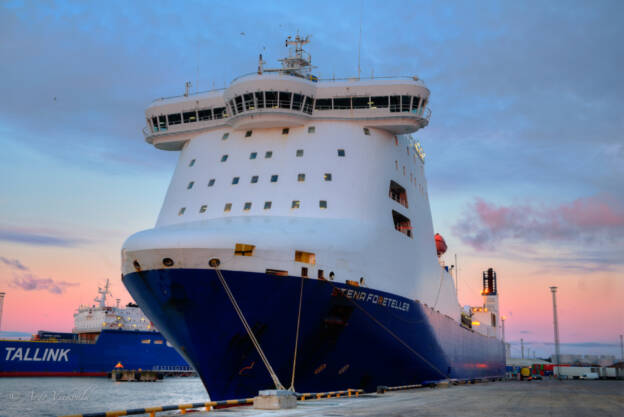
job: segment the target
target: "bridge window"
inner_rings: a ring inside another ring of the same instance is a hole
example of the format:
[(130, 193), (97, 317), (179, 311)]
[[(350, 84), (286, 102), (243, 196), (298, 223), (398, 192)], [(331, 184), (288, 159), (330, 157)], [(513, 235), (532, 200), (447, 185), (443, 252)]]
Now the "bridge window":
[(305, 96), (305, 102), (303, 108), (303, 110), (305, 113), (312, 114), (313, 110), (313, 98), (309, 97), (310, 96)]
[(375, 96), (370, 98), (370, 108), (387, 108), (389, 103), (388, 98), (387, 96)]
[(400, 185), (394, 181), (390, 181), (389, 193), (389, 197), (400, 204), (407, 208), (408, 208), (407, 196), (405, 188)]
[(193, 186), (194, 185), (194, 181), (190, 181), (187, 186), (187, 189), (191, 189)]
[(197, 120), (197, 115), (195, 111), (191, 111), (193, 112), (184, 112), (183, 115), (183, 119), (184, 123), (189, 123), (198, 121)]
[(246, 137), (251, 137), (253, 132), (252, 130), (248, 130), (247, 132), (246, 130), (245, 137), (248, 138)]
[(338, 149), (337, 152), (338, 156), (341, 157), (345, 157), (346, 154), (344, 149)]
[(264, 209), (267, 210), (271, 209), (272, 205), (272, 202), (270, 201), (265, 201), (264, 205)]
[(320, 200), (319, 203), (319, 207), (322, 209), (327, 209), (327, 201), (325, 200)]
[(167, 130), (167, 123), (166, 116), (162, 115), (158, 117), (159, 123), (159, 130)]
[(369, 108), (370, 97), (353, 97), (352, 100), (353, 108), (356, 109), (365, 109)]
[(315, 108), (315, 110), (331, 110), (332, 108), (332, 101), (331, 97), (326, 99), (316, 99)]
[(315, 126), (309, 126), (308, 129), (308, 133), (311, 134), (315, 133)]
[(218, 108), (214, 108), (213, 111), (214, 115), (214, 119), (221, 119), (227, 117), (226, 110), (226, 108), (224, 107), (220, 107)]
[(228, 103), (233, 114), (236, 115), (237, 113), (234, 102), (234, 99), (233, 99), (228, 102)]
[(254, 110), (255, 108), (254, 103), (253, 94), (249, 93), (248, 94), (244, 94), (244, 101), (246, 110)]
[(305, 180), (305, 175), (304, 173), (300, 173), (297, 178), (298, 182), (304, 182)]
[(249, 158), (249, 159), (254, 160), (252, 159), (256, 159), (257, 155), (257, 152), (251, 152)]
[(264, 96), (264, 92), (260, 92), (255, 92), (255, 95), (258, 109), (259, 108), (264, 108), (265, 106)]
[(410, 110), (410, 104), (411, 96), (401, 96), (402, 112), (409, 112)]
[(390, 112), (399, 112), (400, 110), (400, 96), (391, 96), (390, 99)]
[(153, 131), (156, 132), (158, 131), (158, 121), (157, 117), (152, 117), (152, 119), (151, 119)]
[(235, 99), (236, 109), (237, 113), (242, 113), (243, 111), (243, 101), (241, 96), (236, 96)]
[(258, 178), (260, 177), (256, 176), (252, 176), (251, 179), (250, 183), (251, 182), (253, 184), (257, 183), (258, 182)]
[(176, 113), (174, 114), (170, 114), (166, 117), (168, 117), (168, 124), (170, 125), (174, 125), (181, 124), (181, 117), (180, 113)]
[(230, 203), (226, 203), (224, 207), (224, 212), (230, 212), (231, 210), (232, 204)]
[(303, 96), (299, 94), (293, 94), (293, 97), (292, 110), (295, 110), (300, 111), (303, 103)]
[(213, 178), (214, 179), (210, 179), (208, 183), (208, 187), (212, 187), (215, 183), (215, 179)]
[(207, 209), (207, 205), (202, 205), (199, 210), (199, 213), (205, 213)]
[(290, 109), (292, 94), (293, 93), (287, 92), (279, 92), (279, 107), (282, 108), (286, 109)]
[(278, 180), (278, 175), (272, 175), (270, 181), (272, 183), (276, 183)]
[(330, 173), (325, 173), (324, 176), (324, 180), (330, 182), (328, 181), (332, 181), (332, 174)]
[(250, 202), (246, 202), (245, 201), (243, 210), (245, 211), (249, 211), (251, 209), (252, 205), (252, 203)]
[(212, 111), (211, 109), (208, 109), (204, 110), (199, 110), (198, 113), (198, 117), (199, 121), (207, 120), (211, 120), (212, 118)]
[(222, 135), (222, 140), (227, 140), (229, 136), (229, 132), (227, 132)]
[(239, 179), (241, 178), (237, 177), (233, 177), (232, 184), (233, 185), (235, 185), (239, 183)]
[(347, 98), (334, 98), (334, 109), (350, 109), (351, 107), (351, 98), (349, 97)]
[(253, 252), (255, 248), (255, 245), (236, 243), (235, 246), (234, 254), (237, 256), (253, 256)]
[(295, 262), (300, 262), (309, 264), (314, 265), (315, 263), (315, 255), (316, 254), (302, 251), (295, 251)]
[(413, 97), (412, 107), (411, 107), (413, 111), (416, 110), (417, 110), (420, 100), (420, 98), (415, 96), (416, 97)]
[(303, 157), (304, 153), (304, 150), (302, 149), (298, 149), (296, 152), (296, 157)]
[(293, 200), (291, 204), (291, 209), (299, 209), (300, 207), (300, 200)]
[(272, 151), (266, 151), (265, 154), (265, 159), (270, 159), (272, 156)]
[(406, 235), (411, 238), (412, 236), (411, 223), (409, 219), (401, 214), (393, 210), (392, 212), (394, 225), (394, 229)]
[(265, 91), (266, 103), (266, 107), (269, 108), (277, 108), (277, 92), (271, 91), (267, 91), (266, 93)]

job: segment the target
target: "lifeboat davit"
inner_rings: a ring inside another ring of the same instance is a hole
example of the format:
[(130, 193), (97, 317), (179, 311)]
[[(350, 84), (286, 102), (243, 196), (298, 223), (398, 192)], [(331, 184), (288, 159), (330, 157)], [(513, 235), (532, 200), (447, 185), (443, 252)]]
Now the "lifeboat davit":
[(440, 234), (436, 233), (434, 237), (435, 239), (436, 246), (437, 252), (438, 257), (439, 257), (444, 254), (447, 250), (447, 245), (444, 239)]

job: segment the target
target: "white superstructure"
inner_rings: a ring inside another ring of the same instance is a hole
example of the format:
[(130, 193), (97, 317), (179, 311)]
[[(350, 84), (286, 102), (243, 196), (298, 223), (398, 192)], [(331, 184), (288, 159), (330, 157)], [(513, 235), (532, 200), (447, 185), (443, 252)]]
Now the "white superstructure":
[(369, 287), (415, 299), (459, 321), (461, 312), (451, 275), (438, 263), (424, 171), (424, 151), (411, 135), (429, 123), (428, 90), (418, 77), (334, 80), (318, 80), (309, 74), (310, 61), (301, 47), (305, 40), (294, 38), (295, 50), (279, 70), (265, 70), (261, 59), (257, 73), (236, 78), (227, 89), (154, 101), (146, 110), (146, 140), (158, 148), (181, 153), (155, 228), (132, 235), (123, 246), (123, 273), (167, 267), (209, 269), (208, 259), (220, 258), (222, 269), (360, 282)]

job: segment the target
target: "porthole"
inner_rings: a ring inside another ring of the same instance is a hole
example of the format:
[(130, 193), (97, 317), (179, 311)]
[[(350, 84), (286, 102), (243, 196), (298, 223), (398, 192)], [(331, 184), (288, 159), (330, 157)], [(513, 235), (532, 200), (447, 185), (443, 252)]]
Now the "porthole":
[(163, 265), (167, 267), (170, 267), (174, 265), (174, 261), (170, 258), (166, 257), (168, 258), (163, 258), (162, 261)]
[(253, 132), (252, 130), (248, 130), (247, 132), (246, 130), (245, 136), (246, 138), (251, 137)]
[(283, 128), (282, 131), (282, 135), (286, 135), (289, 134), (289, 128)]
[(223, 140), (227, 140), (229, 136), (229, 133), (227, 132), (223, 134), (222, 139)]
[(346, 154), (344, 149), (338, 149), (337, 152), (338, 156), (341, 157), (345, 157)]

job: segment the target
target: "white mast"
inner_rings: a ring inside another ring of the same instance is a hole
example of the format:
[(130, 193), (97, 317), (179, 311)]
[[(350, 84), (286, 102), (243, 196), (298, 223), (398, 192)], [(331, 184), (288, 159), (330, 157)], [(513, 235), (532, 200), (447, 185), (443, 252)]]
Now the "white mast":
[(110, 291), (110, 282), (107, 278), (104, 288), (98, 287), (98, 293), (101, 297), (97, 297), (93, 300), (99, 303), (99, 307), (103, 308), (106, 307), (106, 299), (107, 295), (112, 295)]

